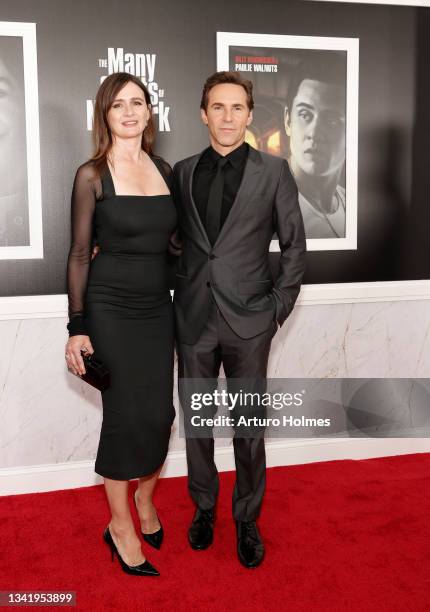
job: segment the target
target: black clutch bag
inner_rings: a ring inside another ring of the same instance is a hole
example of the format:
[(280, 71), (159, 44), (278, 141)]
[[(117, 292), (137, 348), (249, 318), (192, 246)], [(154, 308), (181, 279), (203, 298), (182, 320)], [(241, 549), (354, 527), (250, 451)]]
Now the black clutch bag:
[(91, 355), (80, 351), (85, 365), (86, 373), (79, 378), (101, 391), (105, 391), (110, 385), (110, 372), (104, 363), (93, 354)]

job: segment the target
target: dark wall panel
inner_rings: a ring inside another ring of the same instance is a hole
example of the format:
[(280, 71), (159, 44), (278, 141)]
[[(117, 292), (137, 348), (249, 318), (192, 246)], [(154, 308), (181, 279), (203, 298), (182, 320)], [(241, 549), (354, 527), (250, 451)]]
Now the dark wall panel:
[(428, 47), (429, 10), (403, 7), (333, 4), (267, 0), (263, 3), (251, 0), (245, 5), (237, 0), (223, 0), (204, 4), (191, 0), (149, 2), (145, 0), (37, 0), (1, 0), (0, 21), (37, 22), (43, 213), (45, 255), (43, 260), (0, 261), (0, 295), (54, 294), (66, 292), (65, 270), (70, 231), (70, 191), (76, 167), (88, 158), (91, 150), (90, 135), (86, 127), (86, 101), (94, 97), (101, 76), (107, 73), (98, 60), (107, 58), (108, 47), (123, 48), (124, 52), (156, 54), (155, 80), (164, 92), (163, 102), (170, 108), (168, 116), (170, 130), (158, 134), (158, 151), (172, 163), (204, 148), (208, 140), (199, 118), (199, 103), (201, 86), (206, 76), (216, 70), (216, 31), (227, 31), (343, 37), (359, 37), (360, 43), (359, 148), (359, 231), (357, 252), (309, 252), (306, 283), (417, 279), (429, 277), (429, 265), (420, 245), (424, 239), (421, 228), (429, 226), (427, 150), (424, 130), (429, 86), (425, 63)]

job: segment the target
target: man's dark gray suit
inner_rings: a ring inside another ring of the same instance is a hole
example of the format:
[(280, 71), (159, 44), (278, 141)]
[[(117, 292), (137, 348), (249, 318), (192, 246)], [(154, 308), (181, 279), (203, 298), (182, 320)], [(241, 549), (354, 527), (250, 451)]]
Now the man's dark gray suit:
[[(176, 277), (174, 305), (175, 309), (180, 379), (216, 379), (222, 362), (227, 379), (265, 379), (271, 341), (278, 325), (282, 325), (292, 310), (298, 295), (304, 272), (306, 244), (296, 185), (286, 160), (250, 148), (241, 183), (234, 202), (214, 244), (210, 243), (193, 198), (193, 175), (201, 155), (196, 155), (177, 163), (174, 169), (174, 185), (173, 192), (178, 209), (182, 251)], [(254, 438), (233, 436), (236, 466), (236, 483), (233, 495), (233, 516), (238, 521), (255, 521), (259, 514), (265, 486), (264, 429)], [(218, 475), (214, 460), (214, 438), (187, 438), (188, 483), (191, 496), (198, 507), (205, 510), (215, 507), (218, 492)], [(275, 231), (278, 237), (280, 248), (279, 266), (275, 279), (271, 276), (269, 264), (269, 245)]]

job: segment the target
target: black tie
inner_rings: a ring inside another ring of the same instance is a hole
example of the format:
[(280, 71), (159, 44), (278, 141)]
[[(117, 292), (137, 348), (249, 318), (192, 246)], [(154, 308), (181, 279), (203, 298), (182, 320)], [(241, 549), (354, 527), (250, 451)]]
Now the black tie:
[(224, 181), (224, 168), (228, 161), (225, 157), (220, 157), (217, 162), (217, 171), (210, 188), (207, 205), (206, 216), (206, 230), (210, 243), (214, 245), (219, 234), (220, 228), (222, 201), (223, 201)]

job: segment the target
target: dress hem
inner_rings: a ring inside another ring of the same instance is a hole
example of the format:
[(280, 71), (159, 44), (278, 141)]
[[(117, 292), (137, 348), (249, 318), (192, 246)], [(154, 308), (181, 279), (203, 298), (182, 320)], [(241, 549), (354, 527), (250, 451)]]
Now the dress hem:
[(108, 472), (104, 470), (94, 469), (95, 473), (104, 478), (108, 478), (113, 480), (126, 481), (135, 479), (151, 475), (155, 472), (165, 463), (166, 457), (154, 468), (149, 471), (140, 472), (134, 475), (129, 476), (119, 475), (119, 473)]

